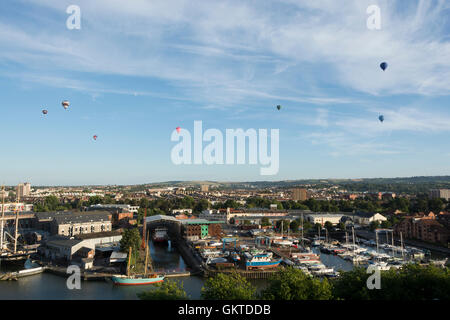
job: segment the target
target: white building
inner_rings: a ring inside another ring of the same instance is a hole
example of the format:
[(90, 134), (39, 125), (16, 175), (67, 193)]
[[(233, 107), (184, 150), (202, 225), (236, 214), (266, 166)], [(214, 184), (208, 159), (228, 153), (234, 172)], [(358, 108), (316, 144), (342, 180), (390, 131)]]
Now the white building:
[[(13, 212), (17, 210), (23, 212), (28, 212), (33, 210), (33, 204), (17, 203), (5, 203), (5, 207), (4, 212)], [(0, 202), (0, 213), (2, 210), (3, 206)]]
[(382, 215), (378, 213), (371, 213), (359, 212), (354, 215), (354, 222), (361, 225), (369, 225), (371, 222), (376, 221), (380, 222), (385, 221), (388, 219)]
[(172, 214), (192, 214), (192, 209), (172, 209)]
[(138, 213), (138, 211), (140, 207), (138, 206), (132, 206), (128, 204), (98, 204), (94, 205), (91, 205), (88, 209), (88, 211), (95, 210), (121, 210), (130, 212), (134, 213)]
[(20, 198), (27, 196), (31, 194), (31, 184), (27, 182), (18, 185), (16, 191), (17, 189), (17, 196)]
[(340, 214), (336, 213), (337, 214), (331, 213), (314, 213), (312, 214), (307, 214), (305, 217), (306, 220), (313, 224), (319, 223), (323, 226), (326, 222), (330, 222), (334, 225), (340, 224), (339, 223), (344, 214)]

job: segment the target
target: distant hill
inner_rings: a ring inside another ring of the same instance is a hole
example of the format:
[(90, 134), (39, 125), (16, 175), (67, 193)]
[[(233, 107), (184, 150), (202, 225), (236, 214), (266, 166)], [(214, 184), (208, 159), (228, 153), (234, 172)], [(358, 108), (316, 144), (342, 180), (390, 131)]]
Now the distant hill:
[[(308, 179), (294, 180), (272, 181), (238, 181), (234, 182), (212, 181), (173, 181), (150, 183), (137, 185), (121, 186), (113, 186), (116, 188), (124, 188), (128, 191), (134, 192), (141, 191), (151, 188), (176, 187), (194, 187), (202, 185), (206, 185), (213, 186), (217, 188), (236, 189), (282, 188), (306, 187), (307, 188), (322, 188), (332, 186), (337, 186), (350, 192), (385, 192), (408, 193), (427, 193), (430, 189), (441, 188), (450, 188), (450, 176), (418, 176), (416, 177), (378, 178), (340, 179)], [(83, 186), (86, 187), (94, 187), (92, 186)]]

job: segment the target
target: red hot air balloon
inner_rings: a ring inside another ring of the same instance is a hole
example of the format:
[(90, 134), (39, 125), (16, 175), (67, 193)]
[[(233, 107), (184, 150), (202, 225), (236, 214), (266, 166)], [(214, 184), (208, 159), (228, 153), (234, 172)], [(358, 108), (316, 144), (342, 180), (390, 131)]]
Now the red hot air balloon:
[(181, 130), (181, 128), (179, 127), (177, 127), (176, 130), (179, 134)]
[(94, 134), (93, 139), (96, 140), (98, 136), (96, 134), (95, 136)]
[(62, 106), (65, 107), (63, 108), (67, 110), (69, 108), (70, 104), (70, 102), (66, 100), (65, 99), (62, 103)]

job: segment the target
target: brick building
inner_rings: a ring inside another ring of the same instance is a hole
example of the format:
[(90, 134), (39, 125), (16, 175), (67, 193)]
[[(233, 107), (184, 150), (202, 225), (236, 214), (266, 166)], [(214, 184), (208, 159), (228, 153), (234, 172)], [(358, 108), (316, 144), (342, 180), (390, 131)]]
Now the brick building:
[(404, 238), (415, 239), (433, 243), (438, 243), (447, 246), (450, 240), (450, 231), (448, 223), (448, 213), (443, 213), (436, 215), (432, 212), (428, 214), (412, 216), (406, 217), (394, 227), (394, 232), (398, 237), (401, 233)]
[(182, 228), (181, 227), (182, 236), (188, 240), (194, 241), (195, 240), (203, 239), (207, 237), (216, 237), (220, 235), (222, 231), (221, 224), (226, 223), (223, 221), (210, 221), (203, 219), (185, 219), (181, 220)]

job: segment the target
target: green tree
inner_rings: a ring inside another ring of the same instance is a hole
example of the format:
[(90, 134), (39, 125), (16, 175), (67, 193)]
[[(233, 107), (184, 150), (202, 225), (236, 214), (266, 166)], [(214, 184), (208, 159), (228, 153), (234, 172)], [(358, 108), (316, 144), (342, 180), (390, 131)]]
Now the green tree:
[(141, 198), (139, 203), (139, 207), (142, 208), (148, 208), (150, 204), (149, 200), (146, 198)]
[(220, 273), (209, 279), (205, 282), (204, 286), (201, 291), (201, 295), (203, 299), (208, 300), (251, 300), (256, 298), (256, 288), (251, 285), (245, 278), (235, 272), (229, 275)]
[(290, 221), (288, 220), (277, 220), (276, 223), (276, 227), (280, 232), (283, 229), (284, 232), (287, 232), (290, 224)]
[(93, 196), (89, 198), (88, 203), (89, 207), (91, 205), (99, 204), (102, 204), (103, 202), (103, 198), (99, 196)]
[(450, 300), (450, 269), (433, 266), (424, 267), (417, 264), (409, 264), (397, 270), (381, 271), (381, 289), (371, 290), (367, 289), (367, 279), (372, 274), (368, 274), (365, 268), (360, 267), (347, 272), (343, 272), (340, 277), (332, 281), (333, 287), (333, 294), (335, 298), (347, 300), (434, 300), (436, 299), (446, 301)]
[(328, 232), (332, 231), (333, 227), (333, 225), (330, 221), (326, 221), (324, 224), (324, 226), (328, 231)]
[(188, 298), (186, 293), (183, 287), (183, 283), (169, 280), (165, 280), (165, 281), (161, 283), (155, 284), (156, 289), (136, 294), (140, 300), (187, 300)]
[(382, 227), (380, 228), (384, 228), (386, 229), (392, 227), (392, 225), (390, 221), (388, 220), (384, 221), (382, 221), (380, 226)]
[(194, 207), (193, 211), (197, 213), (201, 213), (204, 210), (208, 209), (210, 204), (208, 200), (204, 199), (199, 200), (197, 203)]
[(294, 232), (298, 232), (300, 224), (301, 223), (297, 220), (293, 220), (290, 224), (289, 226), (292, 231)]
[(267, 217), (263, 217), (261, 220), (261, 225), (264, 226), (270, 226), (272, 225)]
[(380, 226), (380, 225), (379, 221), (373, 221), (369, 224), (369, 228), (371, 231), (375, 231), (374, 230), (379, 228)]
[(261, 292), (261, 298), (268, 300), (328, 300), (332, 298), (332, 285), (325, 279), (321, 280), (317, 278), (313, 278), (307, 275), (303, 271), (290, 267), (288, 267), (283, 270), (278, 271), (273, 277), (269, 279), (268, 287)]
[(305, 221), (304, 220), (303, 225), (304, 234), (308, 233), (308, 231), (310, 231), (313, 227), (313, 226), (309, 221)]
[(437, 214), (438, 213), (443, 209), (444, 205), (443, 199), (439, 198), (433, 198), (435, 199), (430, 199), (428, 202), (428, 206), (430, 210)]
[(133, 253), (137, 253), (140, 247), (141, 243), (141, 237), (138, 228), (132, 228), (124, 231), (122, 235), (122, 239), (120, 241), (120, 248), (122, 252), (128, 252), (130, 247), (132, 248)]

